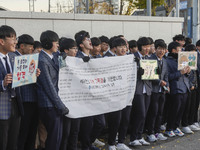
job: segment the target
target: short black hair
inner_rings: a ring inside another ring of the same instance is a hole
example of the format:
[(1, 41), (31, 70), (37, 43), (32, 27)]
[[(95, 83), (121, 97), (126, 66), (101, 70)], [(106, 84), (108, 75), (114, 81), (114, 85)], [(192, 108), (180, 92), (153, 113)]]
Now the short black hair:
[(1, 27), (0, 25), (0, 39), (5, 39), (7, 37), (11, 37), (16, 36), (16, 34), (15, 30), (11, 27), (6, 25), (2, 25)]
[(156, 45), (157, 42), (164, 42), (164, 43), (166, 42), (162, 39), (156, 39), (154, 43)]
[(152, 38), (150, 37), (148, 37), (148, 38), (150, 42), (150, 44), (154, 44), (154, 42)]
[(83, 30), (82, 30), (75, 34), (75, 38), (74, 36), (76, 42), (79, 49), (81, 49), (80, 45), (86, 37), (90, 38), (90, 37), (89, 33)]
[(116, 37), (120, 38), (125, 36), (124, 35), (119, 35)]
[(168, 46), (168, 50), (171, 54), (172, 50), (173, 49), (177, 49), (175, 48), (182, 46), (177, 42), (171, 42)]
[(101, 44), (101, 40), (99, 38), (95, 37), (93, 37), (92, 39), (91, 37), (92, 46), (97, 46)]
[(131, 48), (137, 47), (137, 41), (135, 40), (130, 40), (129, 42), (128, 40), (129, 48)]
[(184, 48), (185, 47), (190, 44), (192, 44), (192, 39), (188, 37), (186, 37), (185, 40)]
[(105, 36), (101, 35), (103, 36), (100, 36), (99, 38), (101, 41), (102, 44), (103, 42), (108, 44), (109, 40), (109, 38)]
[(127, 46), (126, 43), (127, 42), (123, 39), (118, 37), (119, 38), (114, 39), (112, 43), (113, 48), (114, 47), (121, 46)]
[(196, 51), (196, 46), (194, 44), (190, 44), (185, 47), (185, 51)]
[(199, 39), (196, 43), (196, 46), (200, 46), (200, 41)]
[(179, 41), (185, 41), (185, 36), (181, 35), (183, 34), (177, 34), (179, 35), (175, 35), (173, 38), (174, 43), (176, 40)]
[(157, 41), (155, 44), (155, 49), (157, 49), (159, 47), (166, 49), (167, 47), (166, 43), (162, 41)]
[(146, 37), (140, 37), (137, 42), (139, 52), (140, 51), (142, 50), (142, 46), (151, 45), (150, 42), (150, 40)]
[(114, 48), (112, 42), (113, 44), (113, 41), (117, 38), (119, 37), (116, 36), (112, 36), (114, 37), (111, 37), (109, 41), (109, 45), (110, 49)]
[(42, 32), (41, 36), (40, 37), (40, 41), (42, 45), (43, 48), (49, 50), (52, 48), (52, 42), (56, 42), (59, 41), (59, 37), (57, 33), (53, 31), (49, 30)]
[(19, 36), (18, 39), (17, 47), (20, 48), (20, 45), (23, 44), (34, 45), (34, 41), (33, 37), (27, 34), (23, 34)]
[(38, 48), (42, 48), (41, 42), (37, 41), (34, 41), (33, 49), (34, 47), (34, 49)]
[(77, 47), (75, 40), (74, 40), (70, 38), (68, 38), (62, 37), (59, 42), (60, 48), (60, 52), (64, 52), (64, 50), (69, 50), (70, 48)]

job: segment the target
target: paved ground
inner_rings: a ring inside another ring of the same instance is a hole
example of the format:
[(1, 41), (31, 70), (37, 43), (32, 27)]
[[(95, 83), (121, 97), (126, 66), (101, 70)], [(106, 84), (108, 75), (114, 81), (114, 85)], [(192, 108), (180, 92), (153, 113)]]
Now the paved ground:
[[(133, 149), (140, 150), (200, 150), (200, 131), (199, 131), (192, 134), (188, 134), (182, 137), (178, 137), (168, 138), (168, 140), (164, 141), (160, 141), (153, 143), (152, 142), (150, 146), (130, 147)], [(107, 145), (104, 147), (100, 149), (102, 150), (108, 150)], [(127, 145), (129, 141), (126, 141)]]

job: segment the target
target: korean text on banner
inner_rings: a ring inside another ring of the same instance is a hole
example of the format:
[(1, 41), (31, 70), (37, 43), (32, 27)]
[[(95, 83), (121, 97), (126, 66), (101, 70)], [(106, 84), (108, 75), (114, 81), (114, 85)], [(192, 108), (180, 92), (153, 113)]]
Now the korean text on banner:
[(126, 56), (110, 57), (94, 59), (90, 59), (89, 62), (83, 62), (83, 60), (79, 58), (69, 57), (66, 58), (66, 66), (60, 69), (59, 78), (59, 95), (61, 99), (64, 103), (69, 109), (69, 113), (67, 116), (71, 118), (77, 118), (96, 115), (121, 110), (127, 106), (132, 105), (136, 84), (137, 74), (137, 66), (134, 60), (134, 55), (128, 55)]

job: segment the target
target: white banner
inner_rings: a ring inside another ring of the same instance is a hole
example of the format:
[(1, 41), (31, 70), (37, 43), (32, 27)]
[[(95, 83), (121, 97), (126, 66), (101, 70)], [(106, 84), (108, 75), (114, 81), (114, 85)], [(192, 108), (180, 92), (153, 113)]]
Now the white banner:
[(134, 60), (134, 55), (126, 55), (128, 56), (106, 57), (107, 58), (90, 59), (89, 62), (83, 62), (83, 60), (79, 58), (71, 57), (66, 58), (66, 66), (60, 69), (59, 78), (59, 95), (61, 99), (68, 108), (70, 113), (67, 116), (71, 118), (77, 118), (96, 115), (121, 110), (128, 105), (132, 105), (136, 84), (137, 66)]

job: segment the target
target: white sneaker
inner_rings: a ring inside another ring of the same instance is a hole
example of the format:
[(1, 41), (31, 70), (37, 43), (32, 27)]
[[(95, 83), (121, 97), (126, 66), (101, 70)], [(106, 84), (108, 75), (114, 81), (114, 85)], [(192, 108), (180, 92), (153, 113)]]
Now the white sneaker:
[(149, 142), (153, 142), (157, 141), (157, 139), (154, 134), (150, 134), (152, 135), (147, 135), (147, 138)]
[(200, 128), (199, 124), (200, 123), (196, 122), (192, 125), (194, 125), (198, 128)]
[(157, 140), (161, 140), (162, 141), (167, 140), (167, 137), (165, 136), (161, 133), (156, 133), (155, 136), (157, 139)]
[(175, 135), (182, 136), (184, 136), (184, 134), (178, 127), (177, 129), (173, 131)]
[(117, 150), (131, 150), (129, 147), (122, 143), (118, 143), (116, 147), (117, 147)]
[(190, 125), (189, 128), (193, 131), (199, 131), (200, 129), (200, 127), (199, 129), (196, 125), (192, 124), (194, 125)]
[(176, 136), (174, 132), (172, 131), (165, 131), (165, 133), (164, 134), (170, 137), (172, 137)]
[(185, 134), (190, 134), (194, 133), (188, 126), (186, 127), (182, 127), (182, 132), (187, 133)]
[(166, 129), (166, 124), (164, 124), (160, 126), (160, 130), (163, 131), (167, 130)]
[(106, 144), (100, 141), (101, 140), (96, 139), (93, 144), (93, 145), (98, 146), (104, 146)]
[(135, 140), (130, 142), (129, 141), (129, 146), (142, 146), (142, 144), (138, 141), (140, 140)]
[(140, 139), (139, 140), (139, 141), (142, 145), (147, 146), (151, 145), (150, 144), (150, 143), (144, 140), (144, 138)]
[(109, 150), (116, 150), (116, 149), (115, 145), (111, 146), (109, 144), (108, 149)]

